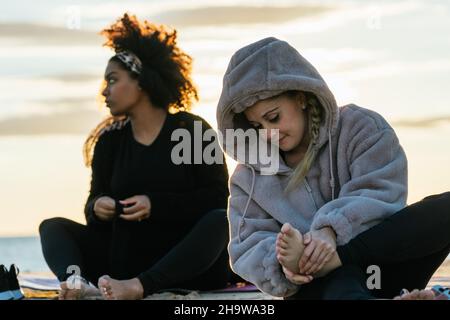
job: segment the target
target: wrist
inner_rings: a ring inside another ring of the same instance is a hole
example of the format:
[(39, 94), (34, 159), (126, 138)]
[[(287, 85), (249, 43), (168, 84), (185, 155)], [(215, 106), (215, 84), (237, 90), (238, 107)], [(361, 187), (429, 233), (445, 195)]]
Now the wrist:
[(332, 227), (328, 226), (330, 227), (327, 227), (330, 233), (333, 237), (335, 240), (337, 236), (337, 235), (335, 231)]
[(335, 241), (336, 243), (337, 235), (332, 227), (328, 226), (327, 226), (317, 230), (324, 233), (329, 237), (333, 239), (334, 243)]

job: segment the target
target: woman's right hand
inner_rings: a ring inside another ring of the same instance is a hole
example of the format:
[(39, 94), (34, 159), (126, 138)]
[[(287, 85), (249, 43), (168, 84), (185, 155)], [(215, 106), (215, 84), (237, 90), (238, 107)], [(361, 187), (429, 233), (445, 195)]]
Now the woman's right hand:
[(310, 275), (295, 274), (283, 266), (282, 265), (282, 269), (284, 273), (286, 278), (292, 283), (298, 285), (300, 285), (308, 283), (312, 281), (313, 279), (314, 278)]
[(115, 200), (110, 197), (106, 196), (102, 196), (95, 201), (94, 208), (94, 212), (97, 217), (101, 220), (106, 221), (112, 220), (115, 214)]

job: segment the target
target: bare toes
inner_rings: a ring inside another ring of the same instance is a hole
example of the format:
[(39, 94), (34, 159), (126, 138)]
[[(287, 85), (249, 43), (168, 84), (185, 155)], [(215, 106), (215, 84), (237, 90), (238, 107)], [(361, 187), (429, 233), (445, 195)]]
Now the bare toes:
[(285, 235), (291, 236), (292, 234), (292, 230), (293, 230), (291, 225), (289, 223), (285, 223), (285, 225), (284, 223), (281, 229), (281, 232)]

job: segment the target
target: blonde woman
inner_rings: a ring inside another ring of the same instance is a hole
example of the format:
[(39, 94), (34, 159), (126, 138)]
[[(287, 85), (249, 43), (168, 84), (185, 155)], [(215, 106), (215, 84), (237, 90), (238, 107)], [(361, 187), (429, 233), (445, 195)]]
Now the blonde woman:
[[(266, 38), (241, 49), (234, 54), (224, 77), (223, 89), (218, 106), (217, 117), (225, 151), (233, 155), (227, 137), (229, 129), (267, 129), (266, 142), (275, 146), (279, 152), (279, 165), (274, 175), (264, 175), (262, 163), (251, 163), (241, 160), (231, 178), (229, 206), (230, 241), (228, 248), (233, 270), (265, 292), (275, 296), (303, 299), (367, 299), (378, 298), (431, 299), (435, 295), (430, 291), (401, 291), (424, 288), (432, 275), (450, 252), (450, 192), (428, 197), (407, 207), (407, 159), (394, 130), (379, 113), (353, 104), (338, 107), (332, 93), (315, 68), (286, 42), (273, 38)], [(379, 281), (369, 288), (367, 269), (378, 271)], [(230, 145), (254, 152), (251, 145), (239, 146), (237, 142)]]

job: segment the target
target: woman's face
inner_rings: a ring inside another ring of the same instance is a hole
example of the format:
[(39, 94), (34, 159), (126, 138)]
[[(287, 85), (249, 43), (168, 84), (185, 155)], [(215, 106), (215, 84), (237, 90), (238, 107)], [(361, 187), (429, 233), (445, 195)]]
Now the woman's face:
[(129, 72), (122, 67), (118, 62), (110, 60), (105, 71), (105, 76), (106, 86), (102, 92), (102, 94), (105, 98), (106, 105), (110, 110), (111, 115), (116, 116), (129, 114), (132, 109), (142, 98), (143, 92), (139, 87), (138, 80), (130, 77)]
[(304, 141), (307, 125), (307, 119), (305, 111), (302, 109), (304, 104), (303, 94), (299, 94), (294, 97), (286, 94), (283, 94), (274, 98), (259, 101), (255, 104), (244, 111), (245, 116), (252, 126), (257, 129), (268, 129), (268, 134), (267, 139), (271, 141), (271, 129), (279, 129), (279, 142), (273, 141), (272, 142), (279, 145), (279, 149), (285, 152), (290, 152), (301, 145), (310, 142)]

